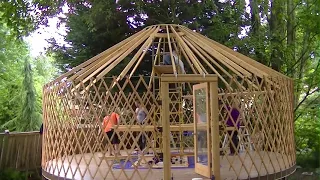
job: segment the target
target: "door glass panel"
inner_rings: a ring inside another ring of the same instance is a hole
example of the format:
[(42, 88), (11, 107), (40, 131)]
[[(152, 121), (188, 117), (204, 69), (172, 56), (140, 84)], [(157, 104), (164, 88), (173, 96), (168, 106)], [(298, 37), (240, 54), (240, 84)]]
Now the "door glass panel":
[(195, 115), (195, 119), (197, 123), (196, 127), (197, 131), (197, 138), (196, 140), (197, 146), (196, 152), (197, 150), (197, 156), (196, 160), (198, 164), (208, 165), (208, 153), (207, 138), (208, 134), (207, 129), (207, 99), (207, 95), (206, 88), (201, 88), (203, 89), (196, 89), (195, 92)]

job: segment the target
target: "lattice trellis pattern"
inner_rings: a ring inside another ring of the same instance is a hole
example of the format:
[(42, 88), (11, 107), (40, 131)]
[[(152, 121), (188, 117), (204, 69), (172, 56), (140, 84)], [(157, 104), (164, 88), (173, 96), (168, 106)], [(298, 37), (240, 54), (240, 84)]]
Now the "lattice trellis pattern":
[[(155, 156), (161, 156), (162, 151), (161, 116), (162, 111), (160, 86), (161, 74), (170, 74), (179, 75), (184, 73), (179, 64), (184, 63), (185, 73), (190, 74), (202, 74), (205, 80), (206, 74), (215, 74), (219, 79), (219, 115), (219, 122), (221, 178), (242, 179), (272, 175), (277, 178), (283, 177), (294, 170), (295, 158), (293, 128), (293, 83), (291, 79), (241, 54), (236, 52), (183, 26), (162, 24), (148, 27), (128, 38), (71, 70), (44, 87), (43, 93), (44, 140), (42, 166), (46, 173), (64, 178), (79, 179), (147, 179), (161, 176), (162, 170), (154, 170), (148, 162)], [(177, 151), (182, 155), (194, 149), (194, 132), (190, 128), (194, 124), (192, 86), (195, 84), (189, 83), (169, 83), (169, 123), (171, 127), (175, 126), (175, 130), (171, 132), (170, 146), (172, 151)], [(120, 124), (114, 127), (115, 134), (120, 140), (121, 156), (111, 156), (107, 149), (111, 146), (111, 142), (102, 128), (102, 118), (112, 112), (117, 112), (121, 118)], [(147, 117), (142, 125), (138, 123), (135, 117), (135, 101), (139, 101), (146, 111)], [(143, 61), (150, 64), (152, 71), (149, 77), (133, 77), (138, 72), (146, 73), (145, 69), (138, 68)], [(146, 143), (144, 153), (139, 156), (134, 153), (142, 151), (139, 146), (139, 141), (142, 137)], [(116, 77), (108, 78), (112, 71), (116, 66), (119, 73)], [(164, 66), (165, 55), (170, 55), (171, 65)], [(237, 113), (234, 108), (239, 111), (239, 118), (231, 119)], [(189, 125), (188, 131), (184, 130), (181, 125)], [(119, 66), (125, 59), (128, 64)], [(182, 61), (176, 63), (175, 58)], [(236, 152), (230, 155), (232, 149)], [(152, 157), (146, 153), (153, 153)]]
[[(46, 99), (44, 100), (46, 132), (45, 137), (45, 157), (43, 165), (47, 172), (53, 173), (57, 176), (80, 179), (86, 177), (97, 178), (95, 177), (122, 178), (129, 179), (133, 178), (144, 179), (148, 179), (148, 174), (152, 172), (152, 168), (147, 162), (151, 161), (153, 156), (157, 156), (161, 149), (161, 134), (156, 127), (161, 126), (160, 115), (160, 106), (156, 100), (156, 97), (148, 87), (144, 76), (138, 78), (126, 79), (122, 81), (116, 81), (117, 78), (101, 80), (92, 85), (87, 91), (81, 91), (86, 88), (91, 84), (83, 84), (79, 87), (74, 86), (72, 83), (66, 82), (52, 86), (47, 86), (44, 91)], [(103, 117), (112, 112), (117, 112), (120, 116), (121, 120), (119, 125), (115, 127), (116, 134), (120, 139), (120, 147), (122, 156), (118, 156), (112, 157), (107, 150), (111, 145), (111, 141), (103, 131), (102, 124)], [(171, 97), (174, 101), (172, 102), (171, 121), (173, 125), (178, 125), (183, 123), (183, 113), (178, 114), (181, 110), (181, 93), (175, 91)], [(184, 149), (190, 147), (190, 143), (185, 143), (185, 138), (183, 138), (183, 131), (172, 132), (172, 145), (183, 153)], [(135, 101), (139, 101), (147, 112), (147, 117), (144, 124), (138, 124), (135, 118)], [(135, 153), (144, 150), (139, 148), (138, 141), (142, 135), (144, 136), (146, 143), (145, 153), (138, 157)], [(121, 167), (121, 164), (129, 164), (133, 164), (132, 168)], [(114, 173), (114, 166), (118, 166), (118, 173)], [(96, 170), (90, 170), (91, 166), (97, 167)], [(108, 167), (107, 169), (102, 170), (99, 166)], [(80, 165), (75, 167), (70, 165), (75, 164)], [(138, 167), (134, 167), (135, 162)]]
[[(252, 86), (247, 86), (246, 91), (239, 87), (247, 83), (246, 78), (235, 91), (227, 90), (220, 90), (219, 97), (219, 107), (221, 158), (221, 163), (226, 165), (221, 169), (222, 172), (229, 172), (231, 177), (251, 178), (254, 173), (269, 175), (286, 170), (295, 165), (295, 153), (293, 140), (292, 117), (293, 110), (290, 98), (292, 92), (290, 80), (281, 78), (267, 79), (269, 78), (261, 79), (255, 77), (251, 78)], [(238, 119), (233, 119), (235, 113), (233, 109), (237, 109), (240, 113)], [(230, 154), (233, 147), (235, 154)], [(231, 124), (226, 121), (231, 118)]]

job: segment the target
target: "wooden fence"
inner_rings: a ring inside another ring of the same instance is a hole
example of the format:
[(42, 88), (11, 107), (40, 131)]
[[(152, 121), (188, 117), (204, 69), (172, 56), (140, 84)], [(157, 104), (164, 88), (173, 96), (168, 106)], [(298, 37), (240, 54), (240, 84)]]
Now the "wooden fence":
[(17, 170), (22, 171), (39, 171), (41, 168), (41, 137), (39, 132), (25, 132), (21, 133), (12, 133), (8, 134), (0, 133), (0, 171), (8, 168)]

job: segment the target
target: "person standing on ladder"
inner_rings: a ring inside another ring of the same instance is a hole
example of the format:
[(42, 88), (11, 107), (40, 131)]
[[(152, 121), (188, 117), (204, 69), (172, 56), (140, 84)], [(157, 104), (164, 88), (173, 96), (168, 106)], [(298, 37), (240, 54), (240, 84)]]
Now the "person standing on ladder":
[[(135, 101), (136, 110), (135, 111), (136, 119), (138, 124), (142, 126), (144, 124), (147, 114), (145, 110), (141, 105), (139, 101)], [(146, 138), (143, 132), (142, 132), (141, 137), (140, 135), (138, 142), (140, 154), (145, 149), (146, 145)]]
[(233, 127), (233, 130), (229, 130), (227, 131), (229, 135), (230, 137), (231, 135), (231, 142), (229, 143), (230, 153), (229, 155), (234, 155), (236, 151), (238, 154), (238, 146), (239, 142), (238, 137), (238, 132), (240, 125), (240, 113), (238, 109), (239, 108), (237, 104), (239, 104), (234, 102), (232, 105), (232, 107), (228, 106), (226, 108), (228, 114), (226, 124), (227, 127)]
[[(173, 49), (172, 54), (174, 61), (175, 65), (180, 67), (181, 74), (186, 74), (185, 67), (184, 69), (184, 64), (179, 57), (176, 51), (174, 50)], [(163, 57), (164, 58), (163, 61), (164, 65), (172, 65), (172, 63), (170, 53), (166, 53)], [(186, 84), (182, 83), (183, 89), (185, 89), (185, 85)]]

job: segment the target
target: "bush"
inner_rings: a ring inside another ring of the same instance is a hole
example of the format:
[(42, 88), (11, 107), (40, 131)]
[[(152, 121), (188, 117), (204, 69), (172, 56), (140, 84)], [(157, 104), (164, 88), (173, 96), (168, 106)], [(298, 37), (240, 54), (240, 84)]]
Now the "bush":
[(6, 169), (0, 172), (0, 180), (22, 180), (29, 179), (27, 178), (31, 175), (30, 174), (11, 169)]

